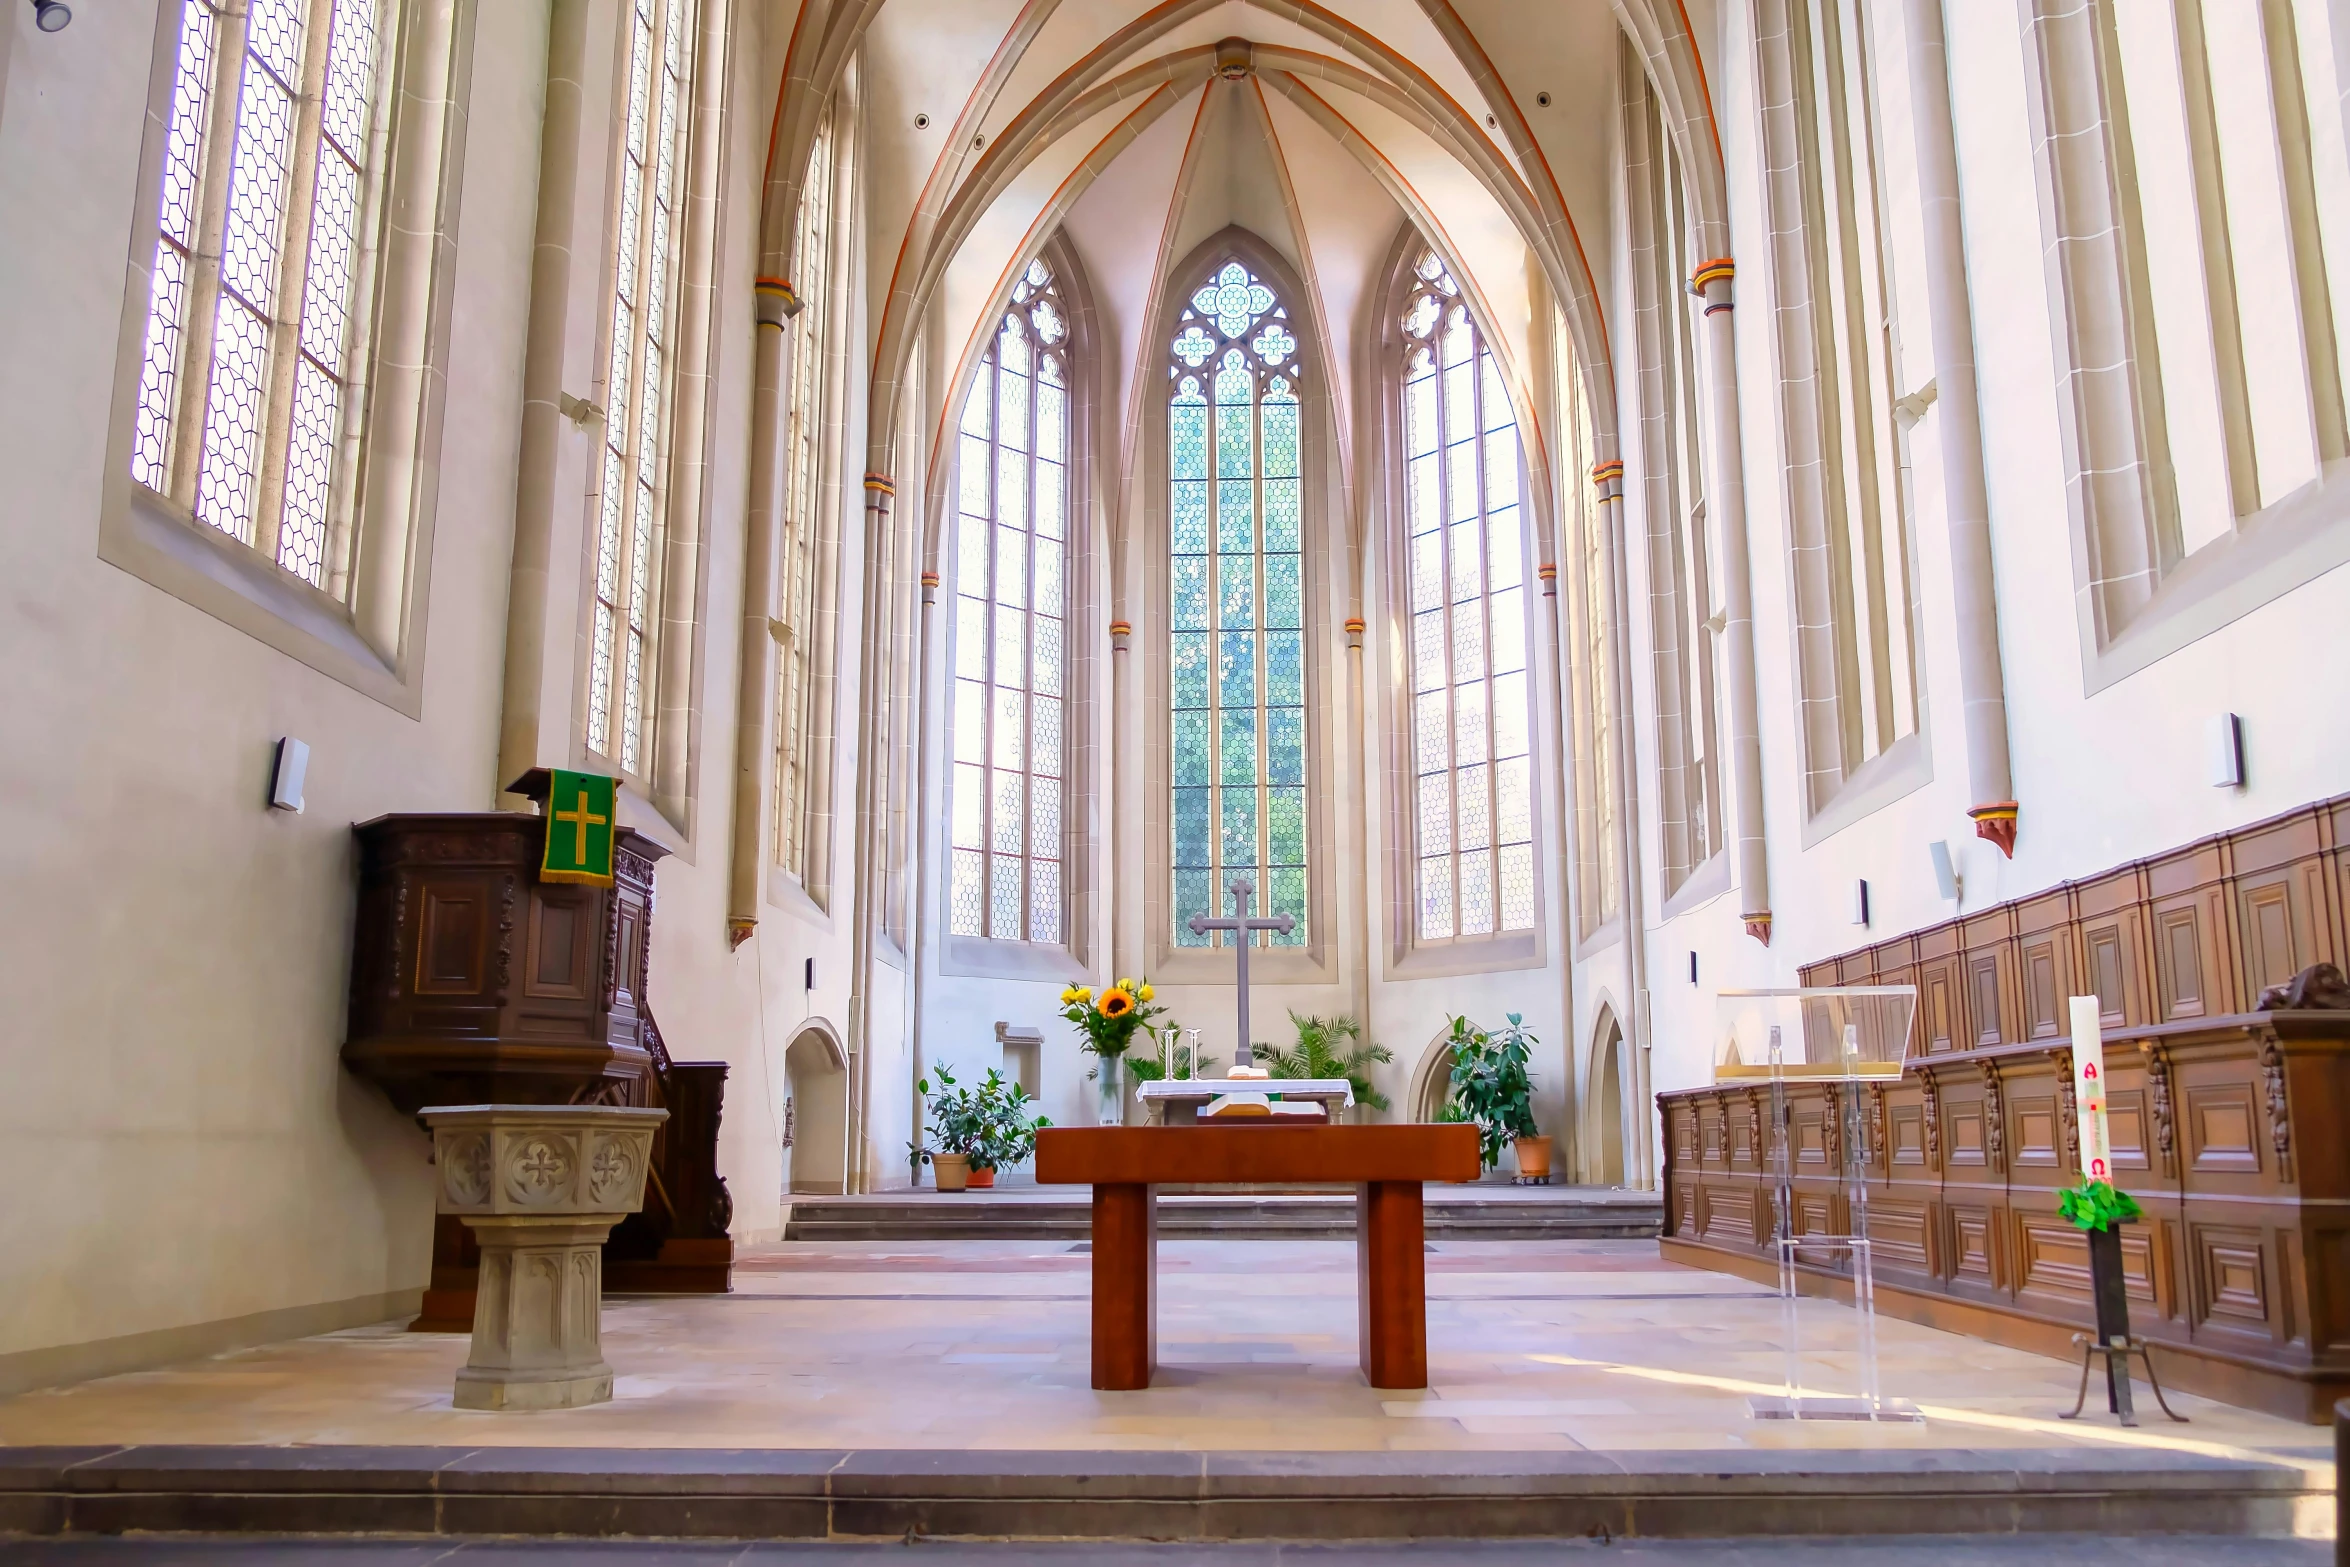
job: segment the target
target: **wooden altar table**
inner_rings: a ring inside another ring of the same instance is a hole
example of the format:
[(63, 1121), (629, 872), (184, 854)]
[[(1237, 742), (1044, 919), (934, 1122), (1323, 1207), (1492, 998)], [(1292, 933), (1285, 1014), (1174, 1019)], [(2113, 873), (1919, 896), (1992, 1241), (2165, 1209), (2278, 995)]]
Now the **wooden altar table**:
[(1422, 1182), (1430, 1180), (1471, 1181), (1482, 1173), (1476, 1127), (1465, 1124), (1283, 1126), (1256, 1124), (1046, 1129), (1039, 1134), (1036, 1163), (1039, 1184), (1092, 1184), (1092, 1385), (1099, 1390), (1133, 1390), (1148, 1387), (1156, 1364), (1154, 1187), (1164, 1184), (1351, 1183), (1357, 1185), (1360, 1364), (1371, 1387), (1414, 1390), (1428, 1386)]

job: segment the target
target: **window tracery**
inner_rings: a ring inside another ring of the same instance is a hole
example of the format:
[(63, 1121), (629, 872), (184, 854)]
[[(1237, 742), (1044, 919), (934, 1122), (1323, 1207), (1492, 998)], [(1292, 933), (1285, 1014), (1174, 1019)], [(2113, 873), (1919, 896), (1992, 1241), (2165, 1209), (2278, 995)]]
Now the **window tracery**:
[(1684, 177), (1654, 93), (1642, 89), (1628, 109), (1627, 153), (1634, 190), (1635, 334), (1646, 367), (1637, 395), (1645, 459), (1639, 475), (1649, 580), (1650, 655), (1656, 696), (1655, 747), (1663, 888), (1670, 896), (1722, 849), (1724, 837), (1720, 776), (1720, 630), (1726, 610), (1712, 533), (1706, 524), (1704, 450), (1698, 413), (1700, 388), (1694, 331), (1698, 307), (1685, 288), (1700, 259), (1691, 253)]
[(1305, 946), (1309, 940), (1305, 617), (1301, 477), (1300, 346), (1278, 293), (1238, 260), (1227, 260), (1187, 300), (1168, 346), (1169, 564), (1172, 938), (1179, 948), (1223, 944), (1224, 935), (1195, 936), (1185, 924), (1192, 914), (1224, 909), (1223, 887), (1238, 873), (1256, 881), (1260, 912), (1290, 914), (1295, 922), (1288, 935), (1266, 935), (1272, 946)]
[(777, 783), (776, 862), (805, 881), (809, 870), (811, 777), (819, 558), (829, 541), (819, 512), (820, 434), (824, 424), (823, 367), (828, 347), (834, 141), (830, 122), (817, 135), (801, 200), (795, 246), (802, 308), (790, 323), (793, 334), (785, 416), (784, 487), (777, 611)]
[(131, 458), (133, 478), (312, 585), (342, 598), (347, 588), (349, 511), (371, 277), (362, 266), (380, 190), (376, 116), (382, 38), (398, 33), (393, 1), (257, 0), (241, 7), (212, 0), (182, 0), (160, 195), (159, 232), (138, 384)]
[(1052, 270), (1040, 259), (1030, 262), (967, 393), (959, 429), (955, 586), (953, 754), (949, 923), (956, 935), (1048, 943), (1066, 942), (1063, 834), (1066, 741), (1071, 343), (1070, 315)]
[(630, 45), (625, 127), (620, 157), (618, 213), (596, 529), (596, 545), (587, 747), (630, 775), (642, 771), (652, 707), (659, 543), (666, 521), (672, 350), (679, 307), (689, 80), (700, 0), (634, 0), (629, 10)]
[(1499, 370), (1457, 282), (1434, 250), (1424, 250), (1412, 269), (1401, 314), (1404, 534), (1414, 855), (1414, 933), (1421, 942), (1485, 936), (1533, 928), (1536, 903), (1525, 560), (1520, 444), (1514, 413)]

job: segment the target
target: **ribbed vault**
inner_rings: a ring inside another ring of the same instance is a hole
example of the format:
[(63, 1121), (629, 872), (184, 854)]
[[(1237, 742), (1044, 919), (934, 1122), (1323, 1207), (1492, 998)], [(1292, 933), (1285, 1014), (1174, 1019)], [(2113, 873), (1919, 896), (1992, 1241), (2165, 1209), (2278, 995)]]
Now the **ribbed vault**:
[[(855, 56), (872, 116), (889, 131), (874, 146), (869, 466), (894, 473), (898, 407), (916, 337), (928, 335), (935, 367), (922, 424), (933, 426), (983, 321), (1023, 255), (1077, 214), (1100, 181), (1123, 187), (1151, 168), (1165, 181), (1169, 130), (1233, 144), (1232, 125), (1252, 116), (1266, 155), (1248, 164), (1274, 173), (1296, 209), (1297, 166), (1327, 171), (1334, 151), (1430, 237), (1488, 310), (1522, 391), (1547, 358), (1532, 349), (1554, 300), (1568, 323), (1603, 459), (1615, 453), (1613, 358), (1602, 305), (1606, 260), (1586, 237), (1604, 234), (1608, 113), (1617, 29), (1630, 33), (1667, 104), (1705, 231), (1719, 229), (1720, 164), (1688, 21), (1679, 0), (1622, 0), (1552, 13), (1537, 30), (1510, 0), (1176, 0), (1145, 8), (1067, 0), (806, 0), (781, 72), (763, 215), (762, 275), (788, 282), (801, 171), (823, 99)], [(1316, 282), (1318, 312), (1361, 295), (1350, 269), (1319, 267), (1288, 225), (1228, 217), (1282, 246)], [(1176, 191), (1163, 183), (1156, 264), (1178, 247)], [(1253, 113), (1220, 110), (1212, 82), (1236, 89), (1225, 97)], [(1548, 432), (1531, 420), (1540, 462)]]

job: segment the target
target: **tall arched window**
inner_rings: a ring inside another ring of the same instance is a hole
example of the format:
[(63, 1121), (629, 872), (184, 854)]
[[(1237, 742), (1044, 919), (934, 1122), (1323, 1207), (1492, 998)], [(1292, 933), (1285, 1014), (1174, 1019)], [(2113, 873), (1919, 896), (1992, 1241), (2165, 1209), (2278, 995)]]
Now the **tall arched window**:
[(1508, 391), (1456, 281), (1431, 249), (1415, 262), (1400, 317), (1403, 335), (1404, 579), (1409, 620), (1410, 752), (1414, 791), (1415, 936), (1425, 942), (1533, 929), (1536, 908), (1528, 657), (1520, 444)]
[(974, 375), (960, 421), (956, 542), (950, 927), (956, 935), (1053, 943), (1065, 942), (1063, 852), (1070, 396), (1070, 315), (1050, 268), (1036, 259), (1021, 276), (993, 343)]
[[(211, 0), (183, 0), (131, 463), (134, 479), (316, 587), (343, 598), (350, 554), (349, 519), (371, 274), (364, 255), (378, 218), (381, 138), (371, 126), (384, 78), (376, 0), (256, 0), (242, 7)], [(386, 5), (382, 25), (396, 37), (400, 13)]]
[(1272, 944), (1302, 947), (1308, 940), (1307, 758), (1298, 342), (1274, 290), (1235, 260), (1224, 263), (1181, 312), (1171, 344), (1168, 443), (1172, 734), (1172, 926), (1177, 946), (1223, 944), (1225, 937), (1196, 937), (1185, 924), (1193, 913), (1224, 911), (1223, 887), (1235, 874), (1248, 873), (1258, 886), (1258, 912), (1291, 914), (1296, 926)]
[(823, 368), (831, 340), (828, 332), (833, 226), (834, 126), (829, 118), (816, 137), (801, 198), (794, 249), (802, 308), (793, 320), (783, 459), (785, 472), (775, 636), (777, 643), (777, 786), (776, 860), (792, 874), (810, 880), (810, 797), (820, 563), (830, 552), (830, 529), (819, 521), (820, 433), (825, 421)]
[(634, 0), (629, 9), (630, 42), (627, 111), (620, 160), (616, 250), (599, 497), (587, 739), (589, 749), (631, 774), (643, 771), (653, 694), (653, 644), (657, 629), (656, 544), (666, 521), (669, 393), (678, 311), (689, 84), (699, 0)]

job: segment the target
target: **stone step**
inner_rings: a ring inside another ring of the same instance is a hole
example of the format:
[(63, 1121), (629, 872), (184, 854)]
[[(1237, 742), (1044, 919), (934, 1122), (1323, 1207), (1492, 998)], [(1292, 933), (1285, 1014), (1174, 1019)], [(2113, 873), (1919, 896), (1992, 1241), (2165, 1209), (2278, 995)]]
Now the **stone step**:
[[(2290, 1536), (2332, 1516), (2330, 1465), (2145, 1449), (1409, 1452), (720, 1450), (470, 1446), (0, 1447), (0, 1537), (216, 1532), (247, 1537), (218, 1560), (244, 1559), (258, 1535), (543, 1536), (915, 1541), (919, 1538), (1346, 1541), (1505, 1537), (1594, 1542), (1636, 1536), (2012, 1535), (2040, 1530)], [(2216, 1541), (2206, 1561), (2243, 1560), (2239, 1541)], [(1769, 1556), (1797, 1560), (1803, 1548), (1791, 1543)]]
[[(783, 1236), (790, 1241), (881, 1242), (928, 1240), (1080, 1241), (1090, 1237), (1090, 1198), (1081, 1193), (1044, 1192), (1033, 1187), (960, 1194), (916, 1192), (839, 1196), (794, 1196)], [(1567, 1188), (1431, 1188), (1426, 1192), (1426, 1232), (1432, 1240), (1654, 1239), (1662, 1229), (1662, 1203), (1650, 1194)], [(1351, 1239), (1355, 1232), (1355, 1199), (1351, 1193), (1161, 1193), (1156, 1214), (1161, 1239)]]

